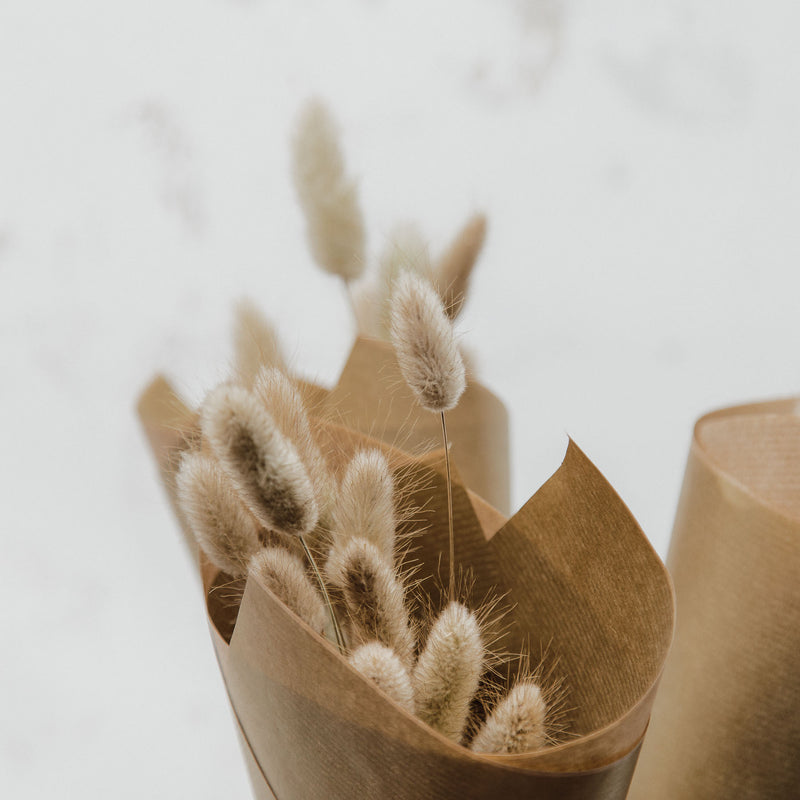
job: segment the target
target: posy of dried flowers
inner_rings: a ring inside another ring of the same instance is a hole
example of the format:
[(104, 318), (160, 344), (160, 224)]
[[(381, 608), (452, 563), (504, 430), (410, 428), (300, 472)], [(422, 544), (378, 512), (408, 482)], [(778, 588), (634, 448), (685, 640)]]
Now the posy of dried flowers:
[[(340, 381), (330, 392), (289, 372), (272, 329), (253, 306), (241, 306), (236, 331), (237, 369), (230, 381), (211, 391), (197, 413), (186, 408), (161, 378), (143, 396), (139, 411), (188, 539), (199, 556), (212, 635), (257, 796), (272, 797), (624, 797), (672, 629), (672, 592), (665, 570), (620, 499), (573, 443), (559, 472), (510, 520), (488, 503), (507, 496), (507, 432), (501, 403), (467, 376), (453, 327), (485, 234), (485, 218), (472, 218), (435, 267), (421, 246), (405, 261), (403, 243), (394, 242), (376, 283), (355, 286), (365, 267), (364, 228), (355, 186), (347, 176), (331, 113), (317, 100), (303, 112), (295, 141), (295, 178), (315, 261), (344, 280), (362, 334)], [(412, 448), (431, 436), (430, 416), (441, 426), (442, 450), (420, 455)], [(452, 416), (453, 467), (446, 414)]]

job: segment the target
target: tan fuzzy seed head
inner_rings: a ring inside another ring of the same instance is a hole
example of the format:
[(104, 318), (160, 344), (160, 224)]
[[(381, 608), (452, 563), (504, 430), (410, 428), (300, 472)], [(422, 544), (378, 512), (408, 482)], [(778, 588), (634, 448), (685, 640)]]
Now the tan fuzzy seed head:
[(288, 607), (308, 624), (316, 632), (323, 635), (327, 619), (327, 613), (322, 599), (312, 583), (300, 559), (295, 555), (282, 548), (276, 547), (263, 548), (249, 563), (249, 572), (267, 587)]
[(534, 751), (543, 748), (547, 742), (547, 706), (539, 686), (531, 681), (522, 681), (514, 686), (487, 718), (470, 746), (473, 751), (488, 753), (521, 753)]
[(236, 578), (246, 574), (249, 560), (259, 547), (259, 527), (254, 518), (247, 512), (228, 479), (214, 460), (198, 453), (188, 453), (183, 456), (176, 478), (178, 501), (202, 550), (217, 567)]
[(359, 672), (374, 683), (386, 694), (403, 708), (410, 713), (414, 712), (413, 690), (408, 672), (399, 658), (392, 649), (377, 642), (371, 642), (360, 646), (353, 652), (349, 659), (352, 666)]
[(333, 511), (333, 536), (342, 541), (355, 537), (366, 539), (377, 547), (391, 564), (394, 556), (396, 522), (394, 503), (394, 484), (387, 460), (380, 450), (359, 450), (350, 461), (340, 487)]
[(316, 442), (301, 394), (293, 382), (280, 369), (267, 367), (261, 370), (256, 377), (253, 390), (277, 425), (281, 433), (294, 445), (303, 464), (313, 487), (320, 519), (327, 522), (336, 493), (335, 481)]
[(386, 340), (390, 339), (391, 309), (391, 300), (395, 282), (403, 271), (407, 270), (419, 276), (424, 280), (433, 281), (433, 276), (428, 245), (419, 228), (411, 223), (405, 223), (395, 227), (390, 233), (387, 243), (379, 257), (377, 286), (373, 300), (376, 326), (375, 335)]
[(317, 523), (318, 513), (312, 486), (295, 447), (282, 434), (272, 418), (253, 394), (242, 387), (222, 385), (208, 395), (202, 409), (201, 429), (224, 471), (253, 515), (267, 528), (288, 535), (303, 535), (313, 530)]
[(472, 272), (485, 240), (487, 224), (486, 217), (482, 214), (477, 214), (469, 219), (448, 248), (439, 259), (436, 281), (443, 304), (450, 319), (455, 319), (460, 313), (465, 302)]
[(348, 281), (356, 279), (362, 274), (365, 264), (365, 231), (355, 183), (346, 176), (336, 123), (327, 107), (317, 99), (307, 104), (300, 114), (293, 142), (293, 170), (295, 186), (306, 219), (309, 242), (314, 259), (323, 269)]
[(272, 325), (252, 302), (245, 299), (238, 303), (235, 311), (234, 330), (235, 374), (237, 380), (247, 387), (251, 387), (259, 370), (265, 366), (285, 369), (285, 365), (281, 352), (277, 335)]
[(446, 315), (440, 299), (430, 284), (408, 272), (404, 272), (396, 282), (392, 298), (391, 323), (391, 335), (401, 373), (423, 408), (435, 412), (449, 411), (457, 404), (465, 388), (465, 367), (458, 349), (451, 323)]
[(331, 584), (340, 590), (346, 612), (345, 626), (351, 648), (375, 640), (393, 649), (404, 664), (411, 664), (414, 652), (414, 638), (405, 601), (403, 586), (397, 578), (391, 564), (373, 544), (363, 539), (352, 539), (342, 544), (334, 543), (326, 567), (326, 573)]
[(461, 741), (469, 716), (471, 703), (477, 691), (484, 664), (485, 652), (479, 625), (473, 613), (459, 603), (451, 601), (434, 622), (414, 671), (412, 680), (415, 692), (415, 705), (419, 718), (455, 742)]

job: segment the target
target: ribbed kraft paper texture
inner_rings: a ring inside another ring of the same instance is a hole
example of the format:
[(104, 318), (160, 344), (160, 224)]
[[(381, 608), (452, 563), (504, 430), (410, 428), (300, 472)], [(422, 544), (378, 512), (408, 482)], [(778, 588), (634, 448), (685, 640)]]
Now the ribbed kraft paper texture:
[(795, 413), (799, 405), (795, 399), (730, 408), (704, 416), (695, 427), (668, 560), (677, 595), (677, 632), (630, 797), (636, 800), (750, 800), (800, 798), (800, 418)]

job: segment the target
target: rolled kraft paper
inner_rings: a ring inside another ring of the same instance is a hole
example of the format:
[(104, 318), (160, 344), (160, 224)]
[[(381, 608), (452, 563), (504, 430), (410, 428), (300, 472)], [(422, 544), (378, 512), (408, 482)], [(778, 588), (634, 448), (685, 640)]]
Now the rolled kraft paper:
[[(509, 756), (478, 755), (449, 741), (400, 708), (348, 665), (329, 643), (317, 636), (256, 580), (248, 580), (235, 623), (222, 597), (231, 580), (207, 565), (204, 574), (212, 636), (230, 701), (245, 741), (245, 753), (258, 797), (298, 800), (305, 798), (535, 798), (569, 800), (625, 798), (647, 721), (655, 687), (672, 636), (673, 602), (669, 576), (623, 503), (573, 443), (561, 468), (518, 514), (488, 538), (479, 521), (489, 518), (495, 531), (498, 517), (456, 483), (454, 491), (458, 567), (475, 575), (472, 603), (494, 586), (499, 594), (509, 591), (511, 633), (506, 643), (513, 650), (525, 640), (546, 643), (553, 673), (564, 679), (569, 736), (562, 744), (534, 753)], [(429, 466), (385, 447), (403, 497), (432, 508), (414, 551), (426, 589), (431, 589), (447, 539), (442, 463)], [(329, 447), (345, 462), (352, 448), (374, 443), (331, 425), (325, 429)]]
[[(385, 442), (407, 452), (418, 455), (434, 446), (441, 446), (442, 438), (440, 415), (421, 409), (401, 375), (393, 348), (388, 343), (360, 337), (356, 342), (335, 388), (330, 392), (320, 411), (322, 416)], [(502, 402), (486, 388), (471, 379), (457, 406), (446, 415), (453, 459), (458, 463), (465, 485), (503, 513), (510, 513), (510, 482), (508, 414)]]
[(800, 417), (794, 415), (799, 403), (795, 399), (730, 408), (704, 416), (696, 425), (675, 524), (668, 562), (675, 582), (677, 601), (677, 632), (631, 794), (637, 800), (800, 798)]

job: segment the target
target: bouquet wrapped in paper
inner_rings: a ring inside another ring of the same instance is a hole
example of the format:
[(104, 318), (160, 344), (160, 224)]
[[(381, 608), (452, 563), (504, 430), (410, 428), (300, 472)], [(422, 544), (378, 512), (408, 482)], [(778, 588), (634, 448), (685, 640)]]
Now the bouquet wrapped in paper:
[(300, 125), (295, 148), (296, 180), (314, 257), (322, 267), (343, 279), (361, 331), (336, 386), (329, 389), (302, 381), (285, 366), (268, 325), (251, 307), (240, 310), (236, 375), (209, 394), (200, 409), (189, 409), (163, 378), (156, 379), (139, 400), (140, 417), (201, 576), (211, 636), (256, 796), (289, 800), (313, 798), (624, 798), (628, 791), (673, 631), (673, 588), (665, 568), (623, 502), (575, 443), (570, 442), (561, 468), (510, 518), (507, 414), (501, 402), (469, 374), (452, 331), (485, 230), (483, 217), (474, 217), (435, 263), (417, 234), (406, 228), (391, 241), (374, 282), (359, 281), (364, 262), (363, 227), (353, 183), (346, 176), (330, 118), (321, 106), (311, 104)]
[[(200, 558), (211, 634), (257, 797), (296, 798), (406, 797), (477, 798), (499, 797), (625, 798), (649, 717), (657, 682), (672, 636), (673, 600), (667, 572), (623, 502), (577, 446), (570, 443), (564, 462), (548, 482), (510, 520), (454, 478), (453, 497), (457, 566), (472, 576), (467, 602), (498, 595), (510, 608), (504, 646), (509, 652), (544, 651), (541, 671), (558, 682), (564, 708), (558, 721), (561, 739), (530, 754), (479, 754), (442, 736), (370, 684), (325, 640), (294, 614), (266, 587), (248, 577), (239, 606), (231, 607), (224, 599), (232, 578)], [(318, 428), (328, 456), (343, 466), (358, 448), (379, 447), (388, 457), (398, 492), (418, 508), (429, 508), (424, 532), (414, 540), (417, 575), (433, 588), (432, 604), (444, 602), (444, 592), (435, 590), (441, 554), (447, 550), (446, 492), (442, 451), (418, 458), (367, 437), (354, 428), (325, 423)], [(172, 490), (180, 452), (197, 440), (196, 416), (181, 405), (165, 381), (156, 380), (141, 399), (140, 412), (168, 489)], [(337, 387), (324, 399), (343, 413), (344, 396), (361, 405), (350, 380), (396, 382), (386, 366), (392, 356), (381, 342), (359, 341)], [(491, 471), (494, 462), (507, 458), (502, 450), (463, 449), (454, 471)], [(498, 402), (487, 390), (475, 385), (472, 419), (464, 424), (480, 430), (483, 410), (497, 426)], [(413, 408), (396, 397), (391, 410), (397, 422)], [(374, 358), (374, 372), (362, 372), (367, 357)], [(492, 436), (493, 449), (506, 440)], [(451, 425), (456, 442), (461, 426)]]

